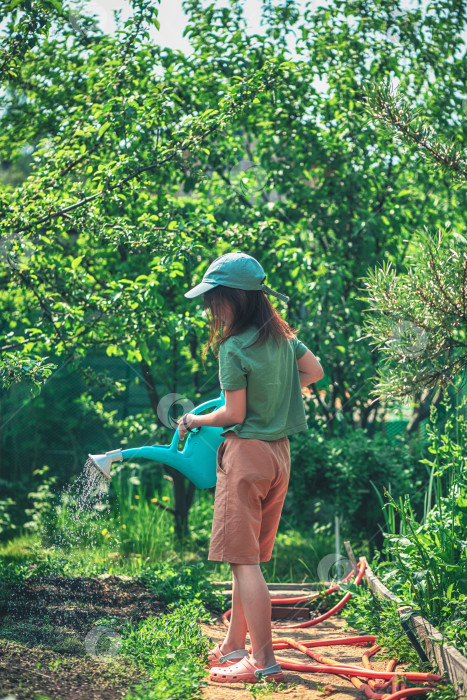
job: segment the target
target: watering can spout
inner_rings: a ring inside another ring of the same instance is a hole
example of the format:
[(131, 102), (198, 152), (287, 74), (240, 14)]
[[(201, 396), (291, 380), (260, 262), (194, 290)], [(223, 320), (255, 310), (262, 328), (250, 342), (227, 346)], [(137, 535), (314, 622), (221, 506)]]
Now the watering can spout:
[(93, 464), (109, 481), (111, 477), (110, 472), (111, 466), (114, 461), (123, 461), (123, 456), (121, 450), (117, 449), (112, 451), (107, 452), (104, 454), (94, 455), (88, 454), (88, 458), (92, 461)]

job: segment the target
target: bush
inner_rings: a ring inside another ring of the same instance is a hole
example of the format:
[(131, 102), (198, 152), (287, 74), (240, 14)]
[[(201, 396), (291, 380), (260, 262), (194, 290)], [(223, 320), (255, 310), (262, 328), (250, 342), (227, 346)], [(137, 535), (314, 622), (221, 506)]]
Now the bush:
[(28, 498), (32, 500), (32, 507), (25, 509), (26, 515), (30, 517), (30, 520), (24, 524), (24, 528), (31, 533), (42, 534), (49, 534), (50, 528), (54, 528), (56, 502), (57, 498), (51, 487), (55, 484), (57, 480), (55, 476), (48, 476), (49, 468), (47, 465), (42, 468), (34, 470), (33, 477), (45, 477), (42, 482), (37, 485), (36, 490), (29, 493)]
[(409, 664), (408, 670), (420, 670), (420, 657), (409, 640), (401, 624), (396, 602), (375, 596), (363, 581), (358, 587), (353, 582), (348, 584), (341, 584), (341, 588), (351, 593), (351, 597), (340, 613), (350, 627), (358, 630), (360, 635), (371, 634), (376, 634), (377, 638), (374, 643), (383, 646), (376, 658), (385, 659), (397, 658), (400, 663)]
[(27, 518), (26, 508), (32, 503), (28, 493), (37, 485), (29, 478), (28, 480), (22, 479), (23, 480), (10, 481), (6, 479), (0, 479), (0, 492), (1, 496), (0, 505), (0, 540), (4, 541), (16, 535), (23, 526)]
[(11, 498), (8, 497), (0, 500), (0, 536), (6, 536), (11, 535), (12, 531), (16, 529), (16, 526), (12, 520), (12, 514), (11, 516), (12, 507), (16, 505), (16, 502)]
[(293, 527), (310, 526), (314, 521), (328, 522), (333, 520), (335, 513), (342, 516), (343, 537), (360, 540), (374, 534), (379, 524), (384, 526), (384, 518), (375, 488), (382, 497), (384, 485), (394, 495), (415, 491), (422, 482), (423, 469), (409, 452), (409, 445), (401, 441), (391, 445), (382, 433), (377, 433), (370, 439), (363, 429), (356, 428), (343, 437), (328, 438), (315, 430), (295, 435), (290, 439), (292, 468), (288, 494), (284, 506), (284, 514)]

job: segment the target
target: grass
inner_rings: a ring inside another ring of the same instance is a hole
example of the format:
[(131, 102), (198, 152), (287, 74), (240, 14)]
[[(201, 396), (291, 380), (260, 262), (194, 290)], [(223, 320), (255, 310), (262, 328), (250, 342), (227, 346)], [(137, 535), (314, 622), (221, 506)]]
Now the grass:
[[(62, 567), (61, 559), (66, 559), (66, 575), (91, 575), (103, 573), (136, 576), (147, 567), (163, 562), (178, 566), (206, 561), (206, 575), (212, 580), (231, 580), (231, 570), (227, 563), (208, 561), (214, 494), (209, 491), (197, 491), (189, 516), (189, 537), (179, 544), (175, 540), (172, 514), (157, 507), (155, 500), (171, 506), (171, 488), (169, 482), (164, 482), (162, 492), (145, 495), (138, 477), (131, 477), (132, 481), (115, 481), (116, 495), (111, 508), (80, 513), (65, 504), (60, 506), (53, 519), (43, 523), (36, 533), (20, 534), (12, 540), (0, 544), (0, 556), (5, 562), (12, 561), (34, 564), (47, 559), (52, 570), (55, 561), (58, 568)], [(302, 532), (287, 528), (287, 524), (281, 521), (271, 560), (261, 565), (266, 579), (271, 582), (307, 582), (319, 580), (317, 571), (319, 562), (334, 551), (333, 535), (327, 526), (318, 526)], [(357, 551), (363, 552), (359, 545), (354, 545)]]

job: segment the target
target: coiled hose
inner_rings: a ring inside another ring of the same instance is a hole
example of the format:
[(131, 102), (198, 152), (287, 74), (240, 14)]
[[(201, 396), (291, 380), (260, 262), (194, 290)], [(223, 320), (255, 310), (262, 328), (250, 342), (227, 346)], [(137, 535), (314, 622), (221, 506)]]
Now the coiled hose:
[[(291, 638), (273, 638), (273, 650), (296, 649), (320, 664), (300, 663), (276, 656), (283, 670), (291, 670), (301, 672), (335, 674), (345, 676), (357, 688), (363, 690), (368, 698), (383, 700), (401, 700), (410, 696), (427, 694), (444, 678), (438, 674), (415, 672), (398, 673), (393, 671), (398, 662), (395, 658), (388, 661), (385, 671), (378, 671), (371, 668), (370, 658), (382, 648), (374, 643), (378, 635), (362, 635), (335, 639), (322, 639), (299, 642)], [(362, 654), (362, 667), (351, 664), (340, 664), (331, 658), (310, 650), (316, 647), (342, 645), (366, 646), (369, 642), (374, 644)], [(343, 608), (351, 597), (351, 593), (347, 592), (339, 602), (328, 611), (310, 620), (300, 623), (289, 625), (272, 626), (273, 630), (295, 629), (314, 626), (330, 617)], [(328, 595), (340, 589), (338, 583), (324, 591), (296, 597), (271, 597), (271, 605), (293, 605), (308, 601), (323, 595)], [(355, 584), (359, 584), (362, 580), (365, 568), (365, 561), (360, 561), (357, 565)], [(222, 620), (227, 628), (230, 624), (231, 608), (223, 613)], [(406, 688), (406, 682), (416, 682), (422, 684), (417, 687)], [(350, 580), (355, 575), (352, 570), (340, 583)], [(390, 687), (390, 693), (381, 692)]]

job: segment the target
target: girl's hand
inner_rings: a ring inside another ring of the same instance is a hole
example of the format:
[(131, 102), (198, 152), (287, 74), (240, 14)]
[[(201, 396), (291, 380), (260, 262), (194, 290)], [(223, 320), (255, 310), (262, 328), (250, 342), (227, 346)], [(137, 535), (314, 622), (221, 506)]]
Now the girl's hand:
[(195, 414), (187, 413), (178, 420), (178, 428), (180, 440), (184, 439), (186, 433), (188, 432), (184, 424), (183, 420), (186, 415), (186, 422), (189, 428), (192, 430), (197, 427), (195, 424), (196, 418)]

